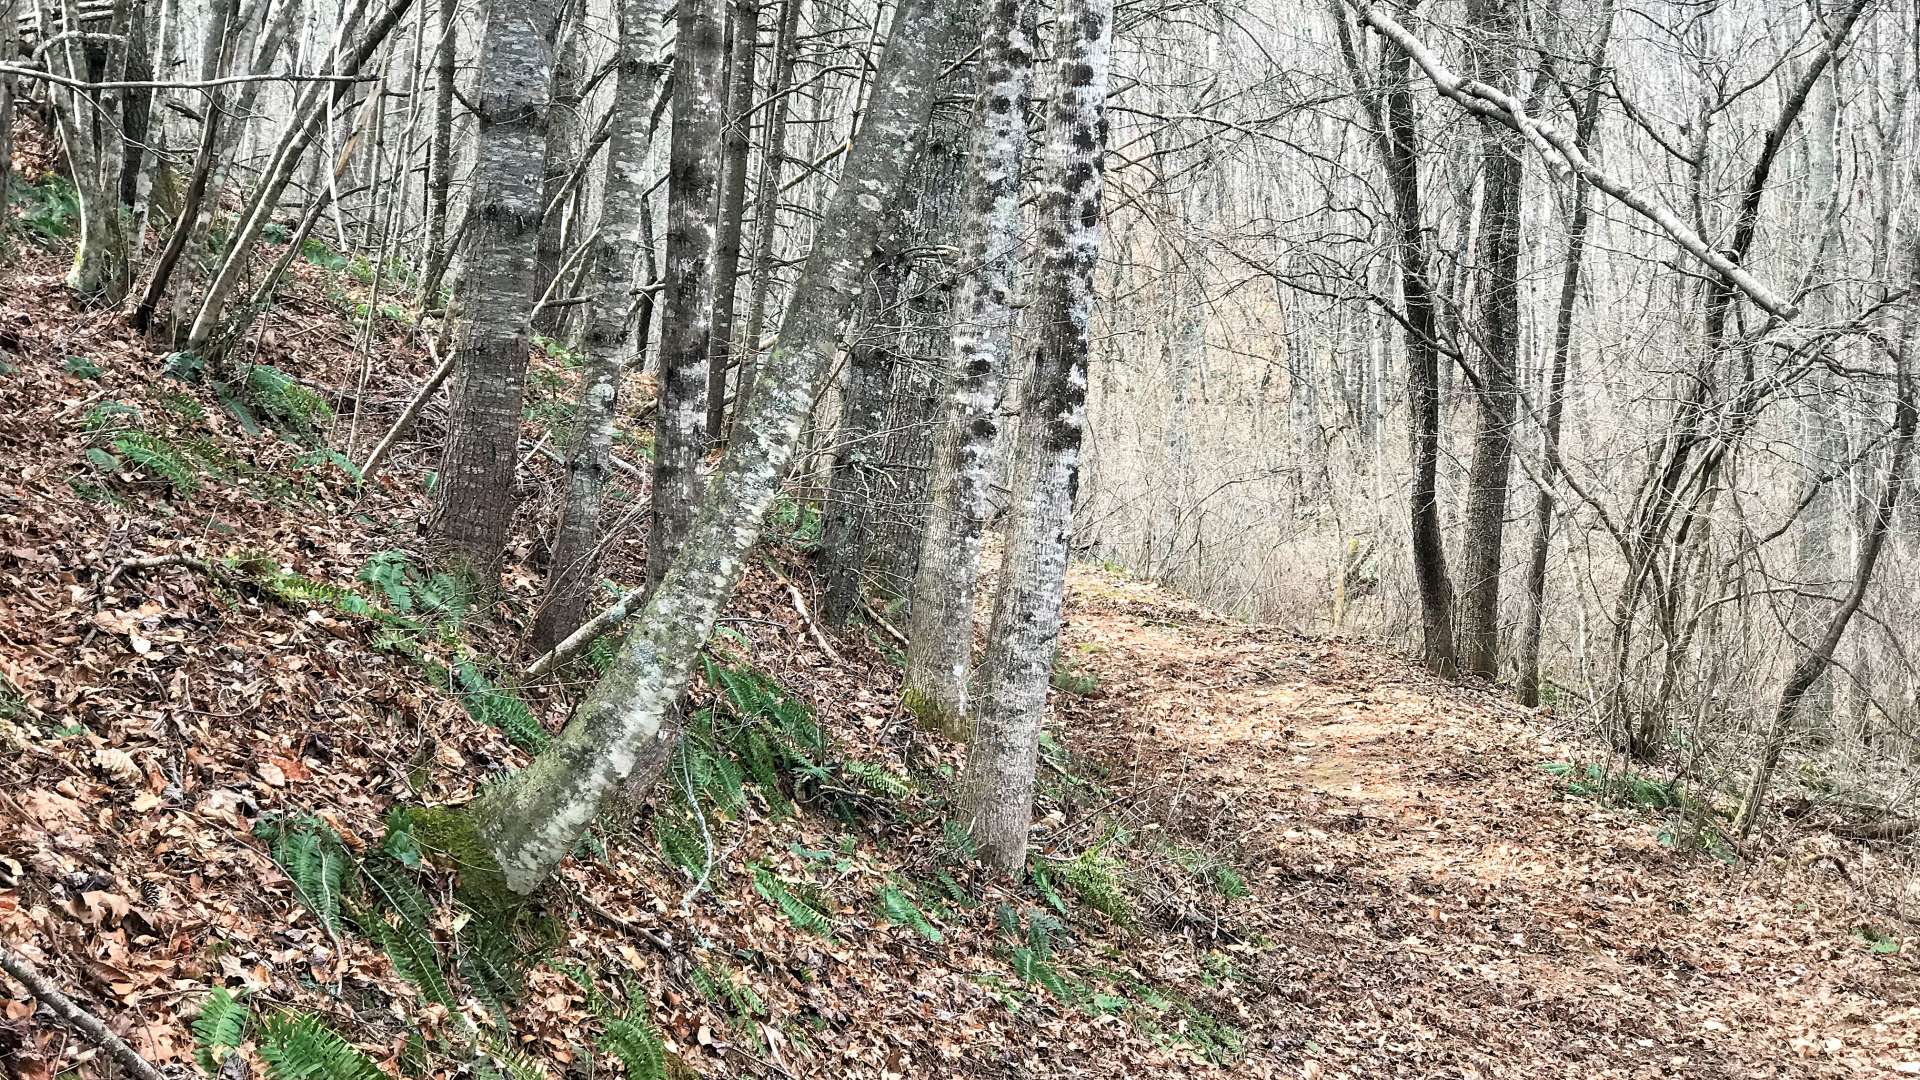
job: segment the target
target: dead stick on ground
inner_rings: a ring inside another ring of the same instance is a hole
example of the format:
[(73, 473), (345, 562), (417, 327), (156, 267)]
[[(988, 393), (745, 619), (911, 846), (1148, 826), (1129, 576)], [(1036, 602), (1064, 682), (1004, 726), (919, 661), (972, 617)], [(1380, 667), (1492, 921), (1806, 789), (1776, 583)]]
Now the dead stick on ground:
[(440, 359), (432, 338), (427, 336), (425, 340), (430, 353), (440, 362), (427, 381), (409, 402), (395, 422), (370, 453), (360, 468), (359, 484), (363, 487), (374, 475), (393, 445), (407, 429), (451, 372), (453, 364), (453, 356)]
[(82, 1008), (54, 986), (29, 961), (0, 944), (0, 967), (27, 989), (31, 994), (68, 1024), (105, 1049), (124, 1069), (138, 1080), (164, 1080), (158, 1070), (106, 1027), (102, 1021)]
[(908, 637), (888, 621), (871, 602), (862, 600), (863, 609), (869, 618), (891, 638), (904, 647), (909, 645)]
[(839, 663), (840, 657), (831, 640), (813, 617), (800, 587), (780, 569), (772, 559), (766, 558), (761, 562), (787, 588), (795, 608), (815, 641), (831, 660)]

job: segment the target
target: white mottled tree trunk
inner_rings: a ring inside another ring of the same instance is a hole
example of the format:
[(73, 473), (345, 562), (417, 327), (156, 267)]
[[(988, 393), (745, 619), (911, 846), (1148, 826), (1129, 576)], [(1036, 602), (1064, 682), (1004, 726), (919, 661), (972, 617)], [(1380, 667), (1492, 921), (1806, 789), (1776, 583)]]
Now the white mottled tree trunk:
[(1061, 13), (1056, 88), (1047, 127), (1047, 190), (1040, 233), (1044, 259), (1035, 301), (1037, 352), (1022, 425), (1017, 500), (1008, 532), (1003, 579), (996, 598), (979, 704), (961, 784), (961, 814), (983, 864), (1016, 876), (1024, 870), (1038, 746), (1057, 645), (1083, 429), (1100, 214), (1105, 107), (1113, 10), (1111, 0), (1067, 0)]
[(904, 690), (909, 709), (924, 723), (959, 738), (965, 735), (971, 660), (973, 612), (998, 428), (995, 418), (1005, 381), (1013, 318), (1012, 287), (1020, 235), (1020, 183), (1033, 72), (1031, 12), (1026, 0), (994, 0), (990, 7), (978, 78), (968, 181), (968, 264), (955, 305), (959, 317), (953, 333), (952, 380), (927, 521), (922, 535), (910, 609), (910, 641)]
[[(926, 128), (942, 63), (959, 30), (949, 2), (905, 0), (897, 10), (879, 79), (778, 336), (742, 412), (729, 450), (713, 477), (692, 528), (643, 606), (629, 597), (614, 612), (641, 611), (608, 674), (594, 687), (552, 747), (476, 807), (477, 820), (511, 889), (530, 894), (562, 860), (610, 793), (630, 773), (684, 689), (694, 662), (735, 586), (779, 488), (817, 384), (862, 289), (874, 247), (903, 185), (908, 159)], [(578, 651), (587, 637), (615, 620), (598, 617), (556, 649), (554, 657)]]
[[(617, 55), (600, 224), (589, 254), (590, 289), (582, 342), (587, 361), (579, 404), (577, 432), (568, 462), (568, 494), (560, 514), (545, 597), (532, 637), (543, 652), (576, 630), (586, 614), (598, 571), (600, 498), (612, 466), (612, 437), (623, 373), (644, 351), (651, 294), (635, 294), (642, 285), (640, 260), (650, 138), (650, 94), (660, 75), (654, 63), (654, 0), (621, 0), (617, 12)], [(639, 314), (640, 333), (633, 334), (634, 314)]]

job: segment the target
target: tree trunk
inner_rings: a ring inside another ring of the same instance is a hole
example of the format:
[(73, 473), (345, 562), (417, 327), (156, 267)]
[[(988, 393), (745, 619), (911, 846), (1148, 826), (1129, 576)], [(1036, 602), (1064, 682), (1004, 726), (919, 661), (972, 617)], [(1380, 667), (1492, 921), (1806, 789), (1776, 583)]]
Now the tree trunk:
[(981, 862), (999, 872), (1019, 876), (1025, 867), (1039, 736), (1044, 722), (1059, 629), (1083, 427), (1098, 247), (1112, 0), (1068, 0), (1061, 13), (1056, 90), (1047, 128), (1047, 190), (1040, 229), (1043, 263), (1036, 291), (1036, 347), (1034, 375), (1022, 424), (1021, 467), (1015, 472), (1023, 486), (1009, 526), (1003, 578), (995, 604), (979, 708), (961, 782), (961, 814)]
[(439, 306), (442, 280), (452, 255), (447, 232), (452, 174), (451, 152), (456, 65), (454, 16), (457, 0), (441, 0), (437, 6), (435, 60), (434, 130), (430, 141), (427, 222), (423, 262), (425, 266), (417, 302), (423, 309)]
[(659, 367), (648, 564), (649, 584), (658, 585), (689, 530), (703, 490), (700, 467), (705, 447), (704, 391), (710, 345), (714, 279), (711, 263), (715, 243), (720, 144), (725, 108), (720, 84), (723, 36), (720, 0), (680, 0), (678, 6), (668, 187), (668, 226)]
[(998, 434), (997, 413), (1006, 378), (1013, 320), (1012, 290), (1021, 236), (1020, 185), (1033, 73), (1033, 15), (1027, 0), (994, 0), (989, 6), (977, 83), (967, 179), (966, 263), (955, 304), (959, 317), (952, 337), (951, 384), (911, 602), (907, 670), (903, 689), (905, 704), (923, 724), (960, 739), (966, 735), (975, 597)]
[[(652, 0), (622, 0), (617, 11), (617, 55), (600, 222), (589, 257), (590, 288), (581, 343), (586, 360), (575, 435), (569, 456), (567, 496), (558, 521), (546, 594), (532, 635), (537, 651), (545, 652), (574, 631), (585, 617), (598, 576), (600, 496), (612, 468), (612, 442), (623, 373), (644, 355), (652, 306), (651, 292), (637, 291), (651, 276), (652, 266), (640, 267), (642, 249), (652, 250), (642, 235), (650, 147), (649, 96), (659, 74), (654, 65), (655, 11)], [(637, 309), (639, 331), (631, 332)]]
[[(1526, 585), (1527, 608), (1520, 644), (1516, 697), (1523, 706), (1536, 707), (1540, 700), (1540, 659), (1554, 499), (1551, 483), (1559, 468), (1559, 452), (1565, 394), (1571, 360), (1573, 323), (1579, 290), (1590, 211), (1587, 182), (1576, 175), (1569, 197), (1572, 201), (1561, 287), (1557, 302), (1551, 360), (1545, 392), (1541, 450), (1549, 473), (1541, 477), (1534, 508), (1535, 524)], [(1575, 143), (1584, 153), (1593, 138), (1599, 112), (1599, 91), (1614, 14), (1610, 1), (1602, 17), (1600, 36), (1588, 66), (1588, 89), (1576, 120)]]
[(892, 323), (897, 306), (900, 269), (890, 254), (883, 252), (875, 272), (876, 287), (869, 296), (867, 327), (849, 349), (848, 378), (834, 440), (836, 447), (822, 523), (821, 546), (825, 594), (821, 606), (822, 621), (833, 627), (845, 627), (860, 606), (866, 558), (871, 539), (876, 495), (877, 460), (896, 361), (897, 330)]
[(951, 4), (904, 0), (896, 14), (875, 92), (823, 220), (783, 326), (690, 532), (657, 588), (633, 594), (573, 635), (541, 663), (547, 669), (626, 613), (642, 612), (606, 676), (596, 685), (552, 746), (514, 779), (497, 787), (475, 808), (478, 823), (510, 888), (529, 894), (553, 871), (659, 731), (662, 717), (680, 697), (700, 650), (728, 600), (777, 493), (825, 362), (832, 356), (863, 285), (874, 246), (905, 182), (906, 160), (925, 131), (938, 79), (960, 34)]
[(736, 412), (744, 406), (752, 389), (774, 270), (774, 248), (786, 147), (786, 131), (797, 46), (798, 22), (802, 0), (782, 0), (774, 73), (769, 92), (771, 103), (763, 145), (756, 195), (753, 279), (744, 345), (735, 382)]
[(436, 487), (435, 526), (456, 571), (487, 596), (498, 589), (500, 565), (516, 506), (515, 487), (524, 384), (529, 355), (529, 315), (541, 291), (535, 250), (542, 217), (548, 82), (556, 20), (551, 0), (489, 0), (480, 47), (475, 164), (472, 177), (473, 228), (469, 241), (464, 303), (466, 322), (457, 350), (449, 397), (449, 432)]
[[(545, 156), (543, 194), (545, 205), (537, 245), (535, 279), (544, 290), (559, 277), (566, 254), (566, 223), (573, 201), (584, 196), (566, 189), (587, 136), (585, 128), (582, 43), (584, 6), (579, 0), (561, 0), (557, 38), (559, 42), (552, 74)], [(532, 329), (553, 337), (562, 325), (567, 308), (554, 306), (531, 315)]]
[(714, 285), (709, 364), (707, 374), (705, 432), (709, 443), (718, 444), (724, 439), (727, 374), (732, 361), (734, 325), (755, 87), (759, 6), (756, 0), (737, 0), (732, 6), (732, 44), (728, 78), (728, 117), (723, 140), (725, 149), (723, 178), (720, 187), (719, 230), (713, 268)]
[[(1482, 363), (1475, 395), (1476, 413), (1472, 459), (1469, 467), (1460, 576), (1463, 591), (1459, 613), (1459, 659), (1462, 672), (1489, 678), (1496, 676), (1504, 531), (1518, 395), (1519, 297), (1519, 249), (1523, 142), (1519, 134), (1500, 124), (1483, 123), (1483, 188), (1478, 256), (1483, 276), (1480, 337)], [(1484, 44), (1475, 50), (1474, 79), (1511, 94), (1516, 74), (1518, 12), (1503, 0), (1470, 0), (1469, 19)]]

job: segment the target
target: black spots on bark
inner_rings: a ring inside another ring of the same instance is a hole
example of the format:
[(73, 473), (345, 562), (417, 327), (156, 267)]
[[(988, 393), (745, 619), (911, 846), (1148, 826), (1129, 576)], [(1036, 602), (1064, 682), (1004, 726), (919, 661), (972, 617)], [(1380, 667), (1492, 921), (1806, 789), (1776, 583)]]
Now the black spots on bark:
[(1095, 72), (1092, 65), (1083, 61), (1063, 65), (1062, 76), (1065, 85), (1077, 88), (1090, 86), (1095, 79)]
[(974, 421), (970, 427), (969, 434), (970, 438), (981, 441), (993, 440), (997, 433), (997, 426), (991, 418), (983, 416)]
[(1097, 226), (1099, 220), (1100, 210), (1099, 200), (1094, 198), (1086, 198), (1081, 201), (1079, 216), (1080, 223), (1083, 228), (1091, 230)]

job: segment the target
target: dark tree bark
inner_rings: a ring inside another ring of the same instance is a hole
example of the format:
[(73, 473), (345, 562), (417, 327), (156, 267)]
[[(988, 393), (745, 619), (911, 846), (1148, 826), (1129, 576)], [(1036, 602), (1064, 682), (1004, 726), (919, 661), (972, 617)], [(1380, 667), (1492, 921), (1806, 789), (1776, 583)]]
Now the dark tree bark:
[(860, 607), (863, 577), (872, 533), (882, 423), (885, 417), (896, 364), (895, 345), (898, 334), (892, 323), (898, 299), (899, 266), (884, 253), (875, 270), (876, 289), (872, 290), (866, 332), (850, 346), (847, 385), (842, 398), (840, 422), (834, 436), (836, 448), (823, 515), (821, 543), (824, 592), (821, 608), (822, 621), (831, 626), (844, 627)]
[[(1475, 422), (1472, 457), (1468, 472), (1460, 571), (1458, 646), (1460, 669), (1465, 673), (1490, 678), (1496, 674), (1504, 536), (1518, 398), (1519, 296), (1519, 243), (1524, 142), (1518, 133), (1491, 121), (1483, 123), (1482, 174), (1483, 180), (1478, 258), (1482, 276), (1479, 335), (1481, 364), (1475, 394)], [(1473, 77), (1503, 92), (1513, 93), (1517, 67), (1519, 11), (1504, 0), (1470, 0), (1467, 15), (1481, 46), (1474, 51)]]
[(447, 232), (452, 175), (452, 135), (456, 63), (454, 14), (458, 0), (439, 0), (436, 11), (435, 86), (433, 130), (430, 142), (425, 266), (417, 302), (423, 307), (432, 307), (438, 303), (442, 282), (452, 254)]
[(464, 284), (466, 324), (457, 347), (449, 398), (449, 432), (436, 487), (436, 529), (456, 570), (487, 595), (498, 589), (500, 565), (516, 505), (514, 494), (525, 377), (530, 349), (528, 318), (540, 292), (535, 251), (542, 217), (546, 114), (556, 12), (550, 0), (491, 0), (485, 12), (477, 93), (476, 157), (472, 180), (473, 219)]
[(723, 37), (720, 0), (682, 0), (678, 5), (668, 189), (668, 224), (658, 383), (659, 392), (651, 499), (652, 528), (648, 549), (649, 583), (658, 585), (690, 527), (704, 487), (699, 467), (705, 448), (705, 379), (710, 345), (714, 279), (711, 263), (716, 234), (716, 210), (724, 103), (720, 85)]
[(728, 70), (728, 115), (724, 136), (723, 177), (720, 186), (719, 232), (714, 260), (714, 294), (709, 362), (707, 374), (705, 432), (710, 444), (724, 439), (728, 374), (732, 362), (735, 313), (742, 240), (756, 74), (759, 4), (754, 0), (736, 0), (731, 7), (731, 57)]

